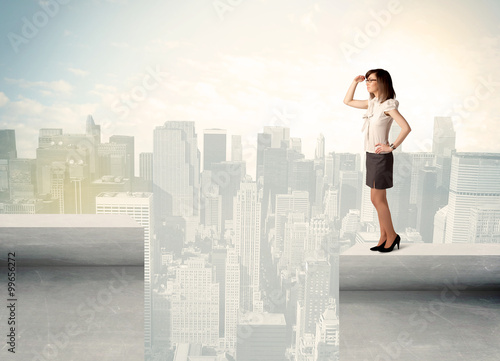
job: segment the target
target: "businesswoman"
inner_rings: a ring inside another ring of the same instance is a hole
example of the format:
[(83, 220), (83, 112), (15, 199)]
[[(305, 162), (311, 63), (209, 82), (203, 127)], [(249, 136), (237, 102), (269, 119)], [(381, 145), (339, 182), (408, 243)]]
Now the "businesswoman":
[[(396, 100), (391, 77), (387, 71), (382, 69), (374, 69), (368, 71), (365, 76), (359, 75), (355, 77), (345, 96), (344, 103), (355, 108), (366, 109), (363, 128), (364, 133), (364, 146), (366, 154), (366, 183), (371, 189), (371, 200), (377, 211), (380, 227), (381, 236), (377, 246), (369, 248), (374, 251), (387, 252), (392, 251), (397, 243), (399, 250), (400, 237), (394, 229), (386, 196), (386, 189), (393, 187), (393, 168), (394, 158), (392, 153), (403, 141), (410, 132), (411, 128), (405, 119), (398, 111), (399, 102)], [(366, 100), (353, 100), (354, 95), (357, 85), (365, 80), (370, 98)], [(388, 139), (390, 127), (394, 119), (401, 128), (401, 132), (391, 144)]]

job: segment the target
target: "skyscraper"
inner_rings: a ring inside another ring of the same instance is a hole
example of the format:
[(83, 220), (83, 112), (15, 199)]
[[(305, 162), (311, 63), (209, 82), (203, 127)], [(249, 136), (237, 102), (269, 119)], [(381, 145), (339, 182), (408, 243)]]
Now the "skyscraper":
[(418, 191), (420, 187), (419, 182), (420, 181), (419, 174), (420, 170), (433, 165), (435, 160), (435, 154), (428, 152), (414, 152), (408, 153), (411, 158), (411, 182), (409, 204), (417, 204)]
[(231, 161), (242, 161), (242, 144), (241, 135), (232, 135), (231, 144)]
[(315, 153), (315, 159), (324, 159), (325, 155), (325, 139), (323, 134), (321, 133), (318, 137), (317, 139)]
[(432, 152), (437, 156), (445, 156), (450, 157), (453, 150), (455, 150), (455, 144), (456, 134), (451, 117), (434, 117), (434, 124), (433, 137)]
[(329, 305), (322, 315), (317, 323), (315, 338), (314, 357), (314, 361), (339, 361), (339, 321), (336, 310), (336, 305), (333, 299), (333, 303)]
[(111, 143), (102, 143), (98, 145), (99, 173), (99, 177), (111, 175), (112, 176), (119, 176), (131, 180), (130, 176), (131, 176), (130, 170), (131, 168), (129, 155), (127, 153), (127, 144)]
[(15, 130), (9, 129), (0, 129), (0, 159), (13, 159), (17, 158), (17, 150), (16, 145)]
[(290, 194), (279, 194), (276, 196), (275, 217), (275, 237), (273, 247), (273, 251), (277, 253), (284, 251), (284, 227), (288, 217), (288, 214), (292, 212), (299, 212), (303, 214), (306, 220), (309, 220), (310, 216), (310, 211), (309, 194), (305, 191), (294, 191)]
[(277, 361), (284, 361), (288, 359), (285, 357), (286, 351), (286, 322), (283, 314), (274, 313), (248, 312), (250, 313), (241, 314), (238, 323), (238, 337), (236, 355), (237, 361), (252, 361), (256, 360)]
[(221, 162), (226, 161), (226, 129), (204, 129), (203, 164), (203, 170), (211, 170), (212, 164)]
[(434, 123), (433, 138), (432, 151), (435, 155), (436, 159), (435, 163), (437, 172), (437, 186), (439, 195), (439, 199), (438, 203), (439, 207), (445, 206), (448, 202), (450, 180), (451, 162), (451, 157), (455, 151), (455, 144), (456, 134), (451, 117), (434, 117)]
[(266, 149), (271, 147), (272, 135), (267, 133), (257, 133), (257, 153), (256, 176), (256, 181), (259, 182), (261, 177), (264, 175), (264, 153)]
[(225, 324), (224, 329), (225, 343), (225, 347), (231, 349), (236, 349), (237, 336), (238, 316), (240, 300), (240, 279), (241, 281), (239, 256), (237, 252), (234, 248), (227, 249), (227, 255), (225, 269), (225, 305), (224, 310), (225, 314), (224, 319)]
[(158, 127), (154, 130), (153, 175), (153, 187), (155, 211), (156, 217), (163, 222), (167, 217), (178, 216), (185, 217), (198, 216), (198, 203), (200, 176), (199, 170), (200, 160), (200, 153), (197, 146), (197, 136), (195, 132), (195, 124), (191, 121), (167, 121), (163, 127)]
[(175, 271), (176, 276), (173, 282), (173, 291), (171, 297), (172, 336), (171, 343), (201, 343), (208, 346), (218, 347), (219, 343), (219, 284), (215, 282), (214, 267), (206, 262), (202, 257), (192, 257), (176, 268)]
[(500, 244), (500, 203), (496, 204), (492, 204), (475, 207), (471, 208), (471, 217), (470, 215), (471, 223), (469, 228), (468, 243), (491, 243)]
[(218, 193), (221, 197), (221, 231), (223, 232), (225, 228), (225, 222), (228, 220), (233, 219), (233, 199), (236, 195), (236, 193), (240, 187), (240, 183), (245, 179), (246, 171), (246, 162), (230, 161), (223, 161), (225, 162), (213, 163), (210, 178), (211, 185), (203, 188), (202, 197), (206, 195), (208, 190), (216, 185), (218, 189)]
[(306, 159), (298, 159), (289, 162), (289, 181), (288, 185), (292, 191), (307, 191), (309, 194), (309, 200), (312, 205), (315, 201), (316, 189), (316, 174), (314, 171), (314, 161)]
[(122, 144), (126, 146), (125, 151), (125, 172), (124, 177), (129, 178), (132, 183), (134, 179), (135, 173), (135, 153), (134, 136), (114, 135), (109, 138), (109, 143)]
[(33, 199), (36, 195), (36, 159), (11, 159), (9, 162), (9, 173), (10, 195), (10, 199), (18, 199), (22, 198), (27, 199)]
[(331, 265), (326, 259), (308, 259), (306, 262), (306, 273), (304, 293), (304, 306), (302, 322), (302, 333), (307, 333), (314, 334), (316, 329), (316, 325), (321, 315), (327, 309), (329, 302)]
[(306, 222), (304, 213), (298, 212), (289, 212), (284, 228), (284, 247), (283, 258), (286, 263), (287, 269), (291, 270), (301, 265), (303, 261), (309, 235), (309, 222)]
[(446, 227), (445, 243), (465, 243), (469, 242), (469, 233), (471, 210), (472, 208), (491, 204), (500, 204), (500, 154), (496, 153), (457, 153), (452, 156), (449, 200)]
[(260, 253), (261, 203), (258, 201), (257, 186), (255, 182), (242, 182), (235, 198), (233, 210), (234, 214), (233, 218), (234, 238), (235, 249), (240, 259), (241, 268), (240, 297), (240, 308), (244, 310), (254, 311), (254, 294), (259, 292), (260, 268)]
[(264, 222), (267, 215), (267, 208), (275, 209), (275, 198), (277, 194), (288, 194), (288, 162), (287, 149), (283, 148), (266, 148), (264, 151), (264, 159), (263, 174), (264, 178), (263, 195), (263, 220)]
[(342, 218), (348, 213), (349, 209), (361, 209), (361, 187), (363, 183), (362, 178), (362, 173), (359, 171), (340, 171), (339, 184), (339, 217)]
[(264, 126), (263, 132), (271, 135), (271, 148), (287, 148), (290, 143), (290, 128), (286, 127), (278, 126)]
[(153, 153), (148, 153), (150, 152), (144, 153), (144, 152), (139, 154), (140, 173), (140, 177), (147, 181), (152, 181), (153, 179)]
[(433, 243), (434, 217), (438, 208), (437, 177), (437, 173), (435, 167), (427, 167), (423, 169), (420, 169), (418, 178), (419, 180), (419, 187), (417, 195), (417, 225), (416, 229), (418, 230), (422, 237), (423, 242), (429, 243)]

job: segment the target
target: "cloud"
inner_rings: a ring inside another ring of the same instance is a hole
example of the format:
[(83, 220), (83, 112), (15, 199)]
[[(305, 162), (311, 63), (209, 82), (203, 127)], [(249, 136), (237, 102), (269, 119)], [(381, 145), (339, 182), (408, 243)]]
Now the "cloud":
[(319, 4), (315, 3), (309, 11), (302, 15), (298, 16), (297, 20), (295, 14), (289, 14), (288, 19), (293, 23), (298, 23), (302, 27), (308, 32), (318, 33), (318, 28), (314, 20), (315, 13), (319, 13), (321, 10)]
[(125, 42), (111, 42), (111, 46), (119, 48), (123, 48), (124, 49), (129, 48), (129, 44)]
[(67, 82), (63, 80), (54, 81), (50, 82), (40, 81), (33, 82), (22, 79), (17, 79), (5, 78), (5, 81), (10, 84), (15, 85), (21, 88), (28, 89), (33, 89), (37, 90), (44, 95), (51, 95), (54, 93), (71, 93), (73, 89), (73, 86)]
[(87, 76), (89, 73), (88, 71), (80, 70), (82, 69), (72, 68), (68, 68), (67, 70), (72, 73), (78, 76), (83, 77)]
[(9, 98), (2, 92), (0, 92), (0, 107), (2, 107), (8, 103), (9, 102)]

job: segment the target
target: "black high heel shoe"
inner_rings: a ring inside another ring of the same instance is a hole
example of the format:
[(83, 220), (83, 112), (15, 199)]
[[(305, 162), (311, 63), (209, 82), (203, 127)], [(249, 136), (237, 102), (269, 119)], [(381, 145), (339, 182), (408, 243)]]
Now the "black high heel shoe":
[(380, 249), (378, 248), (384, 247), (384, 246), (386, 242), (385, 240), (381, 245), (372, 247), (369, 249), (373, 251), (377, 251)]
[(393, 250), (395, 245), (397, 244), (399, 250), (400, 237), (401, 236), (397, 235), (394, 241), (391, 246), (392, 247), (387, 248), (381, 247), (378, 249), (380, 253), (381, 252), (391, 252)]

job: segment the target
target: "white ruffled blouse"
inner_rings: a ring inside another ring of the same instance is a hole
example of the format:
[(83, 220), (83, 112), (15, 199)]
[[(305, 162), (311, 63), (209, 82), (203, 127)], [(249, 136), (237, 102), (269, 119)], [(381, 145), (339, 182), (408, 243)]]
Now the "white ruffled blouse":
[[(368, 105), (368, 109), (363, 117), (364, 123), (361, 132), (365, 131), (364, 146), (366, 152), (375, 153), (375, 144), (379, 143), (384, 144), (388, 143), (388, 137), (393, 118), (383, 112), (394, 109), (398, 109), (399, 103), (396, 99), (388, 99), (382, 103), (379, 102), (378, 98), (375, 97), (370, 99)], [(381, 152), (382, 155), (390, 152)]]

